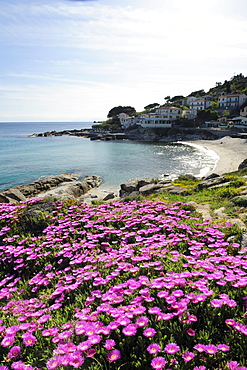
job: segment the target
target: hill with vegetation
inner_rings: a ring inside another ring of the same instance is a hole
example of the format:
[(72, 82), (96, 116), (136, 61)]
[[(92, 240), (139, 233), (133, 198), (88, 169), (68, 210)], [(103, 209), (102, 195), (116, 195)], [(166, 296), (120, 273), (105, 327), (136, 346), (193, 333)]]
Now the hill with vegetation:
[[(201, 97), (208, 95), (212, 95), (214, 99), (212, 106), (205, 110), (198, 112), (197, 124), (204, 120), (215, 120), (223, 114), (229, 115), (229, 112), (218, 112), (217, 109), (218, 103), (217, 105), (218, 97), (222, 95), (239, 93), (243, 93), (247, 95), (247, 77), (240, 73), (223, 82), (216, 82), (215, 87), (210, 88), (206, 93), (203, 89), (191, 92), (188, 96)], [(164, 103), (151, 103), (145, 106), (143, 111), (139, 112), (136, 112), (135, 108), (130, 106), (120, 106), (112, 108), (109, 112), (107, 116), (108, 120), (104, 122), (100, 125), (93, 125), (93, 128), (112, 129), (117, 129), (121, 128), (120, 121), (118, 117), (118, 113), (125, 113), (129, 115), (133, 115), (143, 113), (154, 113), (158, 107), (167, 105), (172, 105), (183, 109), (187, 109), (189, 105), (185, 106), (183, 104), (185, 97), (181, 95), (177, 95), (172, 97), (167, 95), (164, 99)], [(188, 120), (184, 120), (187, 122), (181, 122), (184, 124), (189, 124)], [(236, 114), (239, 112), (235, 112)]]

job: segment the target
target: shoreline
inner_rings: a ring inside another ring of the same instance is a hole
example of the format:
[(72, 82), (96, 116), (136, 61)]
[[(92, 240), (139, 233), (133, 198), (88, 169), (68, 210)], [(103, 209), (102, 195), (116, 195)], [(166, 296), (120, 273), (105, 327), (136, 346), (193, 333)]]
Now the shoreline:
[(212, 173), (216, 173), (220, 175), (238, 170), (238, 167), (243, 160), (247, 158), (247, 139), (233, 138), (229, 136), (226, 136), (215, 140), (203, 140), (187, 141), (183, 141), (184, 144), (191, 145), (200, 146), (208, 150), (212, 150), (218, 157), (218, 159), (213, 170), (210, 171), (206, 174), (209, 175)]

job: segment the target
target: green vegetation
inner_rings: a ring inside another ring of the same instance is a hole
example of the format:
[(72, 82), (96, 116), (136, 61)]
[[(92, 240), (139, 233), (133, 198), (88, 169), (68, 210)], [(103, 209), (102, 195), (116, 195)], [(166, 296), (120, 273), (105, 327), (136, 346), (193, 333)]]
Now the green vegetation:
[(113, 108), (109, 111), (109, 112), (107, 116), (108, 118), (112, 118), (116, 117), (121, 113), (125, 113), (130, 116), (134, 115), (136, 112), (135, 108), (134, 108), (130, 106), (118, 106)]

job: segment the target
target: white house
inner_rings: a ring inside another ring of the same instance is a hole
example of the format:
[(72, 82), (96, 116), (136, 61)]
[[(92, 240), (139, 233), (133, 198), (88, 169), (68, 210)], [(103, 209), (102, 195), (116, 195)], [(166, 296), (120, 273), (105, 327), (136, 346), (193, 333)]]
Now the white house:
[(179, 108), (171, 106), (164, 106), (158, 108), (155, 113), (154, 113), (139, 115), (137, 120), (137, 124), (145, 128), (153, 128), (157, 127), (162, 128), (170, 128), (177, 120), (181, 118), (182, 114), (182, 110)]
[(192, 96), (189, 96), (185, 97), (182, 101), (182, 105), (190, 105), (193, 101), (197, 99), (196, 97)]
[(241, 128), (247, 129), (247, 117), (239, 116), (240, 117), (236, 117), (232, 119), (232, 123), (233, 122), (230, 126), (230, 127)]
[(206, 97), (201, 97), (196, 99), (196, 100), (191, 101), (190, 105), (190, 109), (198, 111), (200, 110), (204, 110), (211, 106), (212, 102), (212, 97), (204, 96)]
[(170, 120), (174, 121), (181, 118), (182, 113), (182, 109), (172, 106), (164, 106), (162, 107), (158, 107), (160, 108), (156, 109), (155, 115), (158, 117), (163, 118), (167, 118), (165, 119)]
[(135, 117), (132, 117), (128, 115), (125, 113), (120, 113), (118, 116), (118, 117), (120, 121), (121, 126), (125, 129), (135, 124)]
[(247, 100), (247, 96), (244, 94), (229, 94), (227, 95), (221, 95), (218, 99), (218, 105), (219, 109), (223, 110), (227, 110), (231, 111), (231, 110), (240, 108)]
[(182, 117), (189, 119), (194, 119), (197, 115), (197, 110), (193, 109), (184, 109), (182, 112)]

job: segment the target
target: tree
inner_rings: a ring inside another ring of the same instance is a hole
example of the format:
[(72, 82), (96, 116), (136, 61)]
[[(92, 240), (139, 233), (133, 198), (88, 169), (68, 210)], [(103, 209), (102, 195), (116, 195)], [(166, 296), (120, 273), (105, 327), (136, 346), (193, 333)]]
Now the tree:
[(150, 104), (144, 107), (145, 110), (149, 110), (157, 107), (161, 105), (157, 103), (153, 103), (151, 104)]
[(117, 117), (120, 113), (125, 113), (130, 116), (136, 114), (136, 109), (130, 106), (118, 106), (113, 108), (109, 111), (109, 112), (107, 116), (109, 118)]
[(169, 103), (171, 98), (170, 96), (166, 96), (164, 99), (166, 100), (166, 103)]
[(199, 97), (204, 96), (206, 94), (204, 90), (202, 89), (200, 90), (192, 92), (190, 95), (187, 96), (192, 96)]
[(197, 112), (197, 116), (199, 119), (208, 120), (216, 120), (218, 119), (218, 115), (217, 111), (209, 109), (205, 110), (200, 110)]

